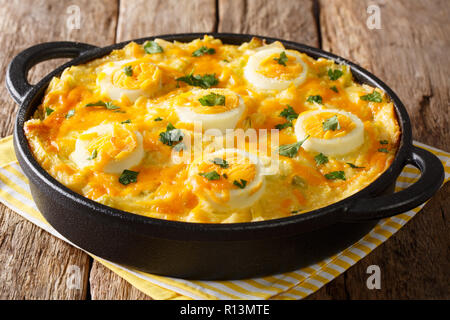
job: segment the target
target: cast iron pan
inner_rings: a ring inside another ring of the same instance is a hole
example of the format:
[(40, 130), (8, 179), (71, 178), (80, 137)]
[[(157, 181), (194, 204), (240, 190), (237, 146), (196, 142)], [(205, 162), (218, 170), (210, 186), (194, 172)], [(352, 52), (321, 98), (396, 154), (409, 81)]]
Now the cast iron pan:
[[(371, 229), (379, 219), (395, 215), (413, 208), (425, 202), (436, 192), (443, 182), (444, 174), (443, 167), (437, 157), (427, 151), (413, 146), (410, 121), (404, 105), (388, 86), (364, 69), (344, 59), (327, 52), (298, 43), (259, 36), (268, 42), (280, 41), (288, 48), (303, 52), (315, 58), (322, 57), (349, 65), (356, 81), (380, 88), (388, 94), (394, 103), (402, 133), (400, 145), (395, 159), (389, 168), (375, 181), (359, 192), (341, 201), (321, 209), (291, 217), (259, 222), (224, 224), (210, 224), (169, 221), (136, 215), (99, 204), (70, 190), (49, 175), (33, 157), (23, 130), (24, 122), (31, 117), (52, 77), (59, 76), (64, 69), (72, 65), (82, 64), (108, 54), (114, 49), (121, 49), (129, 41), (102, 48), (78, 42), (54, 42), (39, 44), (22, 51), (11, 62), (7, 70), (6, 85), (11, 95), (20, 106), (17, 116), (14, 133), (14, 144), (17, 157), (22, 168), (29, 180), (33, 197), (39, 209), (50, 224), (65, 237), (75, 244), (91, 253), (108, 260), (154, 274), (193, 279), (234, 279), (260, 276), (289, 271), (318, 261), (357, 241)], [(42, 61), (62, 57), (74, 59), (54, 70), (35, 85), (30, 85), (27, 80), (28, 69)], [(420, 169), (421, 177), (415, 184), (400, 192), (392, 193), (395, 181), (402, 169), (408, 163)], [(210, 34), (228, 44), (239, 44), (251, 40), (252, 35), (240, 34)], [(165, 35), (157, 37), (170, 41), (174, 40), (186, 42), (203, 37), (203, 33)], [(132, 40), (141, 43), (155, 37)]]

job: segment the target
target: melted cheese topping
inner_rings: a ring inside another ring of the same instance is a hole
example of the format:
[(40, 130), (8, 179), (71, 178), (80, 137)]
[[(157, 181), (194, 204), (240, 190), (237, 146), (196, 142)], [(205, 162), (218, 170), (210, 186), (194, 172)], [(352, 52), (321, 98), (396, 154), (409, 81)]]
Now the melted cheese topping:
[[(44, 169), (64, 185), (86, 197), (111, 207), (151, 217), (182, 221), (218, 223), (257, 221), (291, 216), (326, 206), (349, 196), (367, 186), (389, 167), (395, 156), (400, 136), (400, 131), (392, 102), (381, 90), (354, 83), (349, 67), (324, 59), (315, 60), (302, 53), (284, 48), (281, 43), (266, 44), (257, 38), (239, 46), (223, 44), (220, 40), (207, 36), (189, 43), (169, 42), (160, 39), (154, 40), (163, 52), (151, 54), (145, 52), (144, 45), (132, 43), (106, 56), (83, 65), (69, 67), (58, 77), (53, 78), (33, 118), (26, 122), (24, 129), (34, 156)], [(279, 144), (289, 152), (281, 152), (277, 164), (278, 170), (269, 174), (264, 170), (270, 161), (247, 140), (242, 146), (214, 146), (226, 129), (266, 129), (267, 136), (256, 136), (271, 142), (271, 129), (279, 128)], [(201, 140), (202, 151), (198, 153), (194, 147), (198, 134), (194, 131), (197, 121), (206, 129), (219, 129), (218, 140)], [(189, 152), (192, 156), (189, 162), (178, 162), (175, 158)], [(306, 139), (302, 146), (295, 149), (296, 143)]]

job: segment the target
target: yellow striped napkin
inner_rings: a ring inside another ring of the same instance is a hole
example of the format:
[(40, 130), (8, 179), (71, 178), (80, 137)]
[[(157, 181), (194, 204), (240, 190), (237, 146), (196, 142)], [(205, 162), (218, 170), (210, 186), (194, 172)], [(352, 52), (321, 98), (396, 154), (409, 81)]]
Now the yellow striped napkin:
[[(344, 250), (316, 264), (291, 272), (266, 277), (232, 281), (194, 281), (154, 275), (127, 268), (94, 256), (92, 257), (101, 263), (140, 290), (155, 299), (301, 299), (316, 291), (324, 285), (341, 274), (389, 238), (411, 219), (424, 205), (390, 218), (381, 220), (369, 233), (356, 243)], [(26, 178), (19, 166), (13, 150), (12, 137), (8, 137), (0, 140), (0, 201), (7, 206), (24, 217), (57, 237), (69, 242), (48, 224), (39, 212), (32, 199)], [(396, 190), (402, 190), (418, 179), (419, 171), (411, 166), (406, 166), (396, 182)], [(445, 166), (445, 183), (450, 179), (450, 154), (414, 141), (415, 145), (431, 151), (439, 157)]]

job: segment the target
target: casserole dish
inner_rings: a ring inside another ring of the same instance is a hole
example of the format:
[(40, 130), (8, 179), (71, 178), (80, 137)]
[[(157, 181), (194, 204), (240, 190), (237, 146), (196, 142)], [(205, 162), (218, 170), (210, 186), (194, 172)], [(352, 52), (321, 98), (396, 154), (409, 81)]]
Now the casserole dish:
[[(39, 103), (50, 80), (69, 66), (82, 64), (109, 54), (112, 50), (121, 48), (129, 42), (101, 48), (79, 43), (67, 42), (44, 43), (27, 49), (14, 58), (7, 71), (7, 86), (14, 99), (21, 105), (17, 118), (14, 133), (15, 150), (20, 164), (30, 181), (30, 187), (36, 204), (50, 224), (70, 241), (91, 253), (106, 259), (152, 273), (186, 278), (205, 279), (231, 279), (258, 276), (291, 270), (314, 262), (332, 254), (357, 240), (369, 231), (378, 219), (401, 213), (417, 206), (430, 198), (442, 183), (444, 170), (440, 162), (432, 153), (412, 146), (411, 127), (406, 110), (396, 95), (382, 82), (365, 70), (339, 57), (304, 45), (272, 38), (258, 37), (268, 42), (279, 41), (288, 49), (295, 49), (316, 59), (320, 57), (346, 64), (351, 68), (355, 81), (382, 89), (393, 102), (402, 134), (396, 157), (389, 168), (377, 179), (367, 187), (347, 198), (326, 207), (296, 216), (259, 222), (220, 224), (193, 223), (170, 221), (140, 216), (105, 206), (81, 196), (65, 187), (49, 175), (33, 157), (23, 130), (24, 122), (30, 118)], [(58, 57), (74, 57), (75, 59), (56, 69), (34, 86), (29, 85), (26, 79), (27, 71), (37, 62)], [(402, 192), (390, 194), (398, 175), (406, 164), (411, 164), (421, 169), (422, 175), (418, 182)], [(251, 40), (253, 35), (209, 34), (227, 44), (240, 44)], [(166, 40), (188, 42), (200, 37), (204, 34), (180, 34), (157, 37)], [(132, 40), (140, 44), (156, 37)]]

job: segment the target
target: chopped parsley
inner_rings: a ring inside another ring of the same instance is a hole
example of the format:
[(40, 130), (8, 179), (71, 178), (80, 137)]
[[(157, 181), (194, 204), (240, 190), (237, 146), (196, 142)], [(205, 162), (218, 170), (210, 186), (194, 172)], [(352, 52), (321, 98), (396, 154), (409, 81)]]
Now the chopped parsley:
[(244, 189), (246, 187), (247, 183), (247, 181), (243, 179), (240, 179), (240, 181), (235, 180), (234, 179), (233, 184), (241, 189)]
[(279, 56), (278, 58), (274, 58), (274, 60), (278, 62), (278, 64), (285, 66), (286, 66), (286, 62), (288, 61), (288, 58), (285, 52), (286, 51), (282, 51)]
[(379, 152), (388, 153), (389, 151), (385, 148), (379, 148), (378, 150)]
[(309, 134), (306, 138), (298, 142), (292, 144), (282, 145), (278, 148), (280, 149), (278, 150), (280, 155), (292, 158), (297, 155), (298, 152), (301, 146), (309, 137)]
[(218, 94), (214, 93), (210, 93), (210, 94), (204, 96), (198, 99), (199, 102), (204, 106), (208, 106), (225, 105), (225, 96), (223, 95)]
[(295, 119), (297, 119), (298, 115), (294, 110), (292, 106), (288, 105), (287, 104), (287, 108), (283, 109), (281, 113), (279, 114), (280, 116), (285, 118), (289, 121), (291, 121)]
[(331, 90), (337, 93), (339, 92), (336, 86), (335, 85), (331, 87), (330, 86), (330, 90)]
[(87, 158), (87, 160), (92, 160), (96, 158), (98, 154), (98, 152), (96, 148), (95, 151), (94, 149), (90, 157)]
[(158, 117), (153, 120), (155, 121), (161, 121), (164, 119), (160, 117)]
[(284, 124), (279, 124), (275, 125), (275, 128), (279, 130), (281, 130), (288, 127), (292, 127), (293, 126), (292, 122), (288, 121), (290, 122), (282, 123)]
[(48, 107), (46, 107), (45, 112), (48, 117), (52, 112), (53, 114), (54, 110)]
[(329, 160), (327, 156), (326, 156), (322, 153), (320, 153), (314, 157), (315, 160), (317, 165), (320, 165), (328, 163)]
[(325, 120), (322, 124), (323, 129), (324, 131), (331, 130), (333, 131), (341, 129), (337, 116), (338, 115), (334, 115), (334, 116), (330, 118)]
[(204, 89), (210, 88), (212, 86), (217, 85), (219, 81), (218, 80), (215, 76), (215, 74), (195, 75), (192, 74), (194, 73), (190, 73), (190, 74), (176, 79), (177, 81), (181, 81), (187, 83), (188, 85), (200, 87)]
[(137, 177), (139, 173), (134, 171), (128, 170), (125, 169), (122, 173), (119, 178), (119, 182), (124, 185), (127, 185), (131, 183), (136, 183), (137, 181)]
[(157, 43), (154, 41), (147, 41), (144, 45), (144, 49), (147, 54), (161, 53), (163, 52), (163, 48)]
[(343, 74), (344, 73), (340, 70), (336, 69), (335, 70), (329, 69), (328, 71), (328, 75), (330, 79), (330, 80), (334, 81), (340, 78)]
[(125, 68), (123, 69), (126, 76), (131, 77), (133, 74), (133, 70), (131, 66), (125, 66), (127, 67), (123, 67)]
[(220, 166), (222, 168), (228, 168), (229, 166), (228, 162), (224, 159), (220, 158), (217, 157), (210, 161), (213, 163)]
[(111, 102), (106, 102), (106, 103), (100, 100), (99, 101), (91, 103), (85, 105), (85, 107), (94, 107), (99, 106), (104, 107), (109, 110), (115, 110), (120, 109), (120, 107), (115, 105)]
[(182, 140), (184, 136), (184, 134), (180, 129), (176, 129), (171, 123), (168, 123), (167, 127), (165, 132), (161, 132), (159, 136), (159, 140), (164, 144), (169, 145), (167, 146), (172, 146), (175, 145), (173, 144)]
[(130, 121), (132, 120), (128, 119), (119, 123), (124, 124), (128, 124), (132, 122)]
[(377, 91), (373, 91), (372, 93), (366, 95), (360, 96), (360, 99), (364, 101), (367, 101), (380, 103), (382, 102), (382, 98), (381, 94)]
[(68, 119), (75, 115), (75, 110), (73, 109), (71, 110), (69, 110), (65, 117), (67, 119)]
[(380, 140), (379, 143), (383, 145), (390, 143), (386, 140)]
[(212, 180), (218, 180), (220, 179), (220, 175), (215, 171), (209, 171), (211, 172), (203, 173), (199, 173), (200, 176), (204, 177), (209, 180), (211, 181)]
[(345, 176), (345, 172), (343, 171), (335, 171), (325, 174), (325, 178), (330, 180), (334, 180), (338, 179), (342, 180), (346, 180)]
[(204, 55), (205, 54), (211, 55), (216, 53), (215, 49), (213, 48), (208, 48), (205, 46), (203, 46), (193, 52), (192, 55), (194, 57), (199, 57)]
[(323, 101), (321, 96), (319, 95), (312, 95), (314, 96), (309, 96), (306, 101), (310, 103), (314, 103), (314, 102), (319, 104), (323, 104)]
[(357, 166), (351, 163), (347, 162), (347, 164), (352, 168), (359, 169), (366, 168), (364, 167)]

